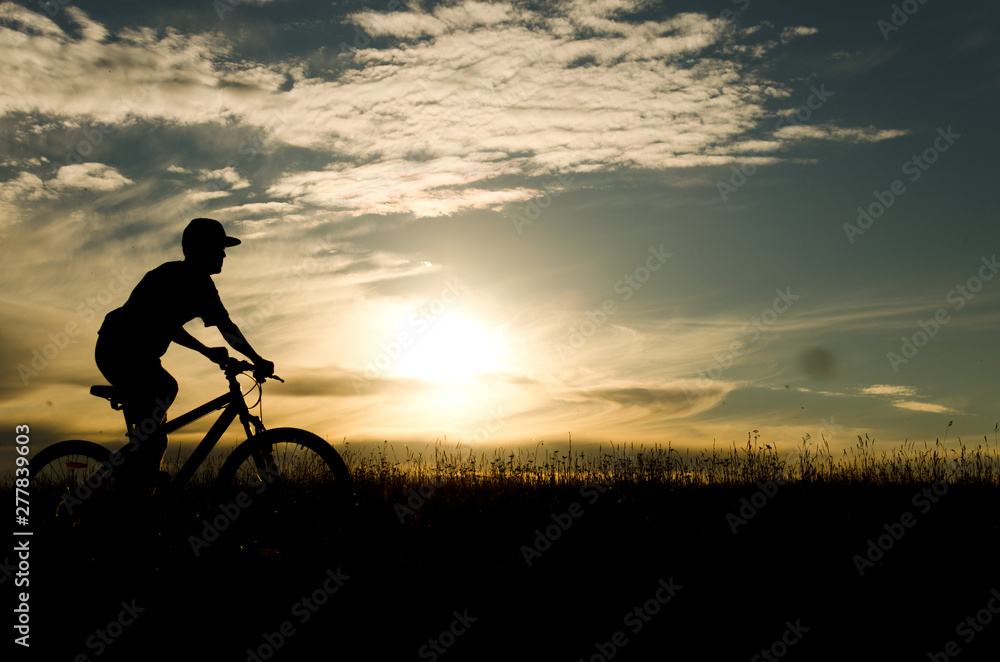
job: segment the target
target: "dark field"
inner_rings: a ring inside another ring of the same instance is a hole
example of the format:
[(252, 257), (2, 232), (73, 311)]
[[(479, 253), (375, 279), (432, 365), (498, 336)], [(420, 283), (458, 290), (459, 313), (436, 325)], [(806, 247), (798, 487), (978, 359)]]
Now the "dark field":
[(644, 660), (681, 659), (898, 660), (995, 659), (1000, 646), (1000, 589), (997, 466), (995, 449), (878, 453), (863, 439), (854, 452), (838, 459), (816, 454), (786, 464), (775, 451), (752, 444), (720, 455), (682, 456), (674, 451), (622, 449), (592, 460), (555, 456), (468, 458), (443, 454), (426, 462), (397, 463), (377, 454), (359, 457), (344, 453), (355, 479), (354, 505), (346, 510), (332, 508), (325, 486), (302, 486), (303, 510), (276, 523), (248, 505), (208, 542), (205, 526), (232, 506), (204, 485), (194, 485), (160, 512), (118, 523), (107, 517), (60, 533), (37, 531), (32, 542), (32, 653), (45, 660), (256, 660)]

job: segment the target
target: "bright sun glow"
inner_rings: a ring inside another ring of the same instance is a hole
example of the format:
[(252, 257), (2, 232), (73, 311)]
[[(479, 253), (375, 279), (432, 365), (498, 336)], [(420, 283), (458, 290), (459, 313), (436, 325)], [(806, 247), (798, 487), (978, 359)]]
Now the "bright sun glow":
[(477, 374), (502, 369), (502, 339), (500, 330), (491, 330), (457, 315), (446, 315), (436, 320), (422, 333), (415, 336), (411, 345), (406, 348), (398, 363), (398, 374), (441, 382), (461, 382)]

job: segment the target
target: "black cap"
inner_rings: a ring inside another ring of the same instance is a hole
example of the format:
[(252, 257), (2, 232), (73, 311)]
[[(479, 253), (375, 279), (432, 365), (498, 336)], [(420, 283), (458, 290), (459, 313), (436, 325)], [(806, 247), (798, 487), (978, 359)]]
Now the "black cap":
[(242, 242), (235, 237), (227, 236), (221, 223), (217, 220), (206, 218), (196, 218), (191, 221), (184, 230), (182, 237), (182, 247), (186, 250), (224, 248), (238, 245)]

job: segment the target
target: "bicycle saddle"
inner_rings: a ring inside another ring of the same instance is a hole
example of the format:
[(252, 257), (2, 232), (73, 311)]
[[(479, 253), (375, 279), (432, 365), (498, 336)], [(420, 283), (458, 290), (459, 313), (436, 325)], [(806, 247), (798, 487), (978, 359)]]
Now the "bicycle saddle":
[(117, 388), (111, 385), (93, 385), (90, 389), (90, 393), (95, 396), (109, 400), (113, 409), (120, 410), (123, 405), (123, 399)]

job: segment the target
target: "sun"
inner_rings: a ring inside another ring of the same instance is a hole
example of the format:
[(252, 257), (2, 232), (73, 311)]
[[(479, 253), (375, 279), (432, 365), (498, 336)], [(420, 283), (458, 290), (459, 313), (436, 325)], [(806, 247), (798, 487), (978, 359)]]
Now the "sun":
[(398, 374), (438, 382), (454, 383), (468, 380), (475, 375), (502, 369), (503, 345), (502, 332), (498, 329), (492, 329), (458, 314), (446, 314), (432, 321), (423, 332), (414, 334), (412, 343), (404, 349), (398, 363)]

